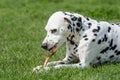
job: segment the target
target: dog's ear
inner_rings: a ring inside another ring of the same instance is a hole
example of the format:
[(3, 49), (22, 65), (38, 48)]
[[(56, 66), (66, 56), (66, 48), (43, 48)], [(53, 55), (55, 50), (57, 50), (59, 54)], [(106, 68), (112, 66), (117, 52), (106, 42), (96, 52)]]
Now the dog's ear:
[(68, 22), (66, 23), (71, 24), (71, 21), (66, 17), (64, 17), (64, 22)]

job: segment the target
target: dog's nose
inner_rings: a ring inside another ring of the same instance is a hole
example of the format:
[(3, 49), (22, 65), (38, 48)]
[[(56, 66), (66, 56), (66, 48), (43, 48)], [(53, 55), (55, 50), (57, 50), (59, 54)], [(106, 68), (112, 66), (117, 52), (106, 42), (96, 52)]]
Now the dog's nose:
[(47, 43), (43, 43), (41, 47), (44, 49), (47, 49)]

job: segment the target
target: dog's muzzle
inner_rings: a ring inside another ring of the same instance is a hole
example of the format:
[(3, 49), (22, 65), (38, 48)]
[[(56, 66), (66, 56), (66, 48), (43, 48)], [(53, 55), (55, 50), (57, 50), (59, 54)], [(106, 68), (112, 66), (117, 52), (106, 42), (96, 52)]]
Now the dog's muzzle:
[(46, 50), (48, 49), (47, 43), (43, 43), (41, 47)]
[(48, 49), (48, 44), (47, 43), (43, 43), (41, 47), (46, 50), (53, 53), (54, 52), (56, 52), (57, 46), (58, 43), (56, 43), (53, 47), (49, 48)]

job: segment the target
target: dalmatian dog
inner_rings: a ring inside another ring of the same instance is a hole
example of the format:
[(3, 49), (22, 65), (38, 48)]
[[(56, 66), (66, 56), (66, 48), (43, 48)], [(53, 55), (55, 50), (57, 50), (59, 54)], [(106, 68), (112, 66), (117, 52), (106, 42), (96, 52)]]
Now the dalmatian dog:
[[(47, 31), (47, 35), (42, 44), (42, 48), (43, 48), (48, 51), (52, 50), (54, 48), (58, 49), (62, 44), (66, 43), (66, 57), (62, 60), (50, 62), (47, 65), (44, 70), (47, 70), (51, 68), (55, 68), (56, 69), (64, 67), (81, 68), (87, 68), (91, 66), (95, 66), (100, 64), (109, 63), (116, 63), (120, 62), (120, 23), (109, 23), (105, 21), (98, 21), (82, 15), (76, 13), (57, 11), (59, 12), (56, 12), (50, 17), (46, 26), (45, 29)], [(43, 70), (42, 67), (43, 66), (38, 66), (32, 70), (36, 71), (40, 71)]]

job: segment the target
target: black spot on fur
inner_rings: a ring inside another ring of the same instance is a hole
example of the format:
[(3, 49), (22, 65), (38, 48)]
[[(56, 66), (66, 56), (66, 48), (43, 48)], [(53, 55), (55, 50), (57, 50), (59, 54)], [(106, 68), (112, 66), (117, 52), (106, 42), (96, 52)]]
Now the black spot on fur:
[(92, 32), (96, 32), (96, 29), (93, 29)]
[(91, 24), (93, 23), (88, 23), (89, 26), (93, 25)]
[(87, 37), (87, 35), (84, 35), (83, 38)]
[(102, 57), (97, 57), (97, 60), (100, 60), (101, 58)]
[(88, 28), (91, 28), (91, 26), (88, 26)]
[(76, 54), (76, 52), (73, 53)]
[(69, 26), (67, 27), (70, 31), (71, 29), (71, 33), (73, 31), (71, 25), (67, 25)]
[(100, 29), (100, 26), (96, 26), (98, 27), (98, 33)]
[(67, 41), (71, 42), (69, 43), (73, 45), (75, 44), (75, 42), (71, 40), (67, 37)]
[(101, 40), (98, 40), (98, 44), (101, 44)]
[(104, 36), (104, 40), (107, 41), (108, 39), (106, 33)]
[(69, 23), (71, 24), (71, 21), (67, 18), (65, 16), (64, 20), (65, 20)]
[(67, 37), (67, 41), (71, 42), (69, 43), (73, 45), (76, 43), (73, 41), (73, 38), (76, 36), (72, 35), (70, 35)]
[(60, 64), (65, 64), (65, 62), (60, 62)]
[(71, 18), (72, 21), (76, 21), (78, 19), (74, 16), (75, 17)]
[(69, 26), (66, 28), (71, 29), (72, 28), (71, 25), (67, 25)]
[(114, 45), (113, 48), (113, 50), (118, 46), (116, 45)]
[(109, 46), (112, 47), (113, 43), (113, 39), (111, 39), (110, 44)]
[(82, 22), (82, 20), (80, 16), (78, 19), (79, 22)]
[(71, 38), (71, 40), (76, 36), (72, 35)]
[(71, 55), (75, 57), (74, 53), (73, 55), (72, 53)]
[(108, 58), (113, 58), (115, 56), (113, 55), (112, 55)]
[(74, 22), (73, 25), (74, 26), (75, 26)]
[(112, 31), (111, 30), (111, 27), (108, 27), (108, 32)]
[(79, 45), (75, 44), (74, 50), (78, 47), (78, 46)]
[(79, 27), (82, 25), (78, 22), (77, 25)]
[(101, 51), (100, 52), (100, 53), (104, 53), (108, 51), (109, 49), (109, 47), (107, 47)]
[(118, 51), (119, 50), (115, 50), (114, 53), (117, 53)]
[(111, 47), (110, 50), (114, 50), (117, 46), (118, 45), (115, 45)]
[(95, 39), (93, 39), (92, 42), (95, 42)]
[(77, 48), (75, 51), (76, 52), (78, 52)]
[(82, 29), (83, 32), (85, 29)]
[(88, 28), (90, 28), (92, 24), (93, 23), (88, 23)]
[(102, 40), (103, 43), (105, 40), (105, 43), (108, 39), (106, 34), (105, 34), (103, 39)]
[(93, 33), (98, 32), (100, 31), (100, 26), (97, 26), (97, 29), (93, 29), (92, 32), (95, 32)]
[(70, 56), (68, 57), (71, 59), (74, 57)]
[(76, 28), (76, 31), (79, 32), (81, 30), (78, 28)]
[(116, 23), (116, 25), (120, 25), (120, 23)]
[(68, 58), (68, 61), (70, 61), (72, 60)]
[(87, 38), (83, 39), (87, 41), (89, 39)]
[(97, 34), (94, 34), (94, 36), (97, 36)]
[(103, 42), (106, 40), (103, 38), (102, 41)]
[(89, 21), (90, 20), (87, 16), (86, 19), (87, 20)]
[(116, 55), (120, 55), (120, 51), (119, 50), (116, 54)]
[(115, 25), (113, 23), (110, 25)]
[(67, 13), (63, 12), (64, 15), (67, 15)]

